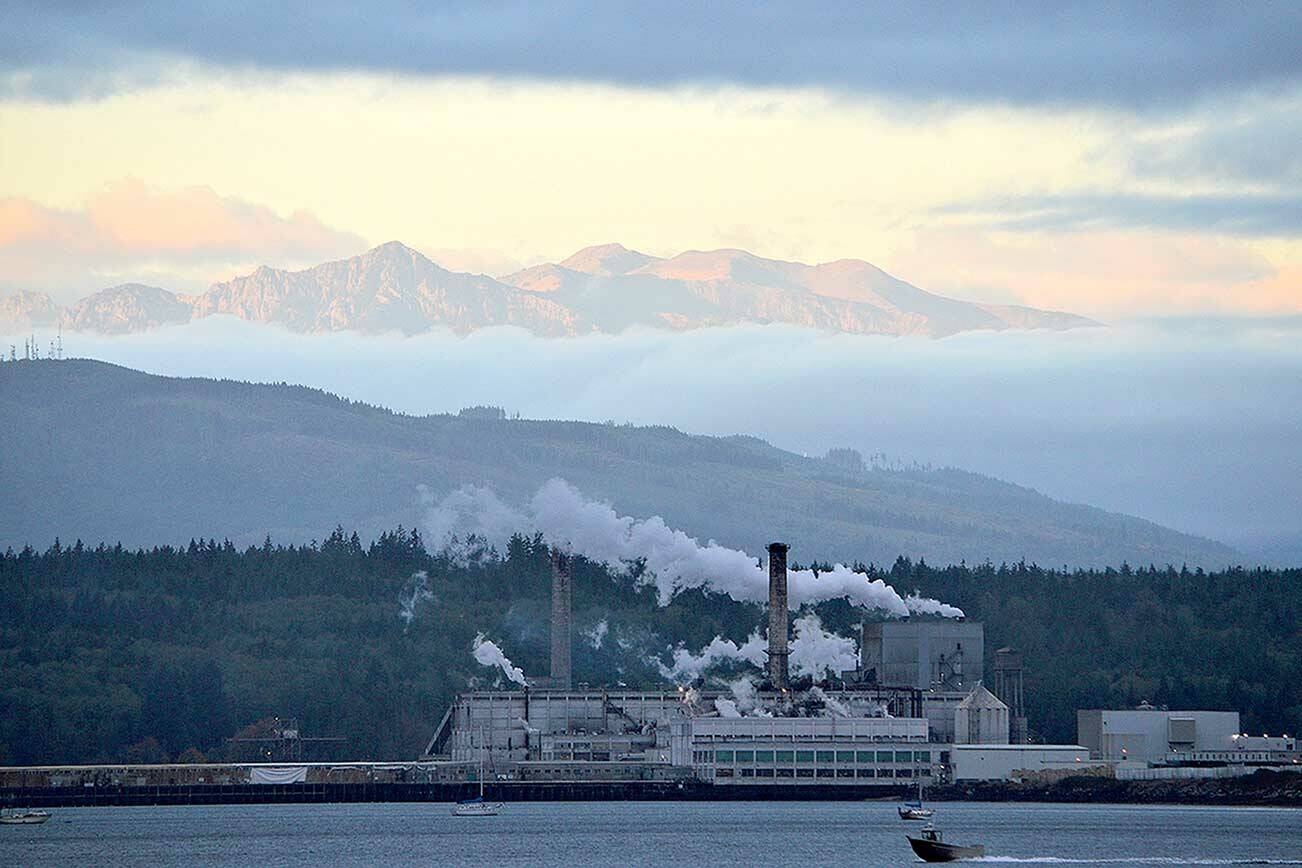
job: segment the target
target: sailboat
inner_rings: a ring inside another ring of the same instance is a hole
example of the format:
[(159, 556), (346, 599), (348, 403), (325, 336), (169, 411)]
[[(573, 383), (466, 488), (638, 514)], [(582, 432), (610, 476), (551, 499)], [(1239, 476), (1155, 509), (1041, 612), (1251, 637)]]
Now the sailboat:
[(50, 812), (36, 809), (10, 808), (0, 809), (0, 824), (9, 825), (27, 825), (42, 824), (50, 819)]
[(912, 802), (907, 802), (898, 807), (899, 817), (904, 820), (926, 820), (932, 818), (934, 814), (934, 810), (923, 806), (922, 797), (922, 784), (919, 780), (918, 787), (918, 795), (916, 801)]
[(504, 806), (499, 802), (486, 802), (484, 796), (484, 781), (485, 777), (483, 735), (481, 729), (480, 734), (481, 749), (478, 775), (479, 787), (479, 793), (477, 797), (459, 801), (453, 808), (453, 815), (460, 817), (496, 816)]

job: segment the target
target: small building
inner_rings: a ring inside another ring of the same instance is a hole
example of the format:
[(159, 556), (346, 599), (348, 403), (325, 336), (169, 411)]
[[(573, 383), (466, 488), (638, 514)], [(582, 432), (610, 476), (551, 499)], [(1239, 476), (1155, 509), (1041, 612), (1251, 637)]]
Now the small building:
[(954, 744), (1008, 744), (1010, 727), (1008, 706), (979, 683), (966, 697), (957, 704), (954, 714)]
[(1091, 766), (1090, 750), (1082, 745), (956, 744), (949, 751), (951, 779), (955, 781), (1015, 780), (1024, 774), (1063, 769), (1085, 769)]
[(1145, 703), (1134, 709), (1122, 710), (1078, 710), (1078, 742), (1089, 749), (1093, 758), (1114, 762), (1130, 761), (1151, 764), (1165, 763), (1175, 754), (1209, 751), (1227, 751), (1233, 749), (1235, 737), (1240, 735), (1239, 713), (1231, 711), (1205, 711), (1169, 710), (1152, 706)]

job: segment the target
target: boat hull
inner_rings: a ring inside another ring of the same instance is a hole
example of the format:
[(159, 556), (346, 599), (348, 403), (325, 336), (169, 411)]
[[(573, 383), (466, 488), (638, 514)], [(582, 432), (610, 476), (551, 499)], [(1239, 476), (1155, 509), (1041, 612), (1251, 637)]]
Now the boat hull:
[(985, 848), (980, 845), (974, 845), (966, 846), (951, 844), (906, 836), (915, 854), (927, 862), (949, 862), (967, 859), (985, 857)]
[(50, 814), (37, 814), (33, 815), (29, 815), (10, 817), (0, 817), (0, 824), (9, 825), (32, 825), (44, 823), (50, 819)]
[(500, 803), (477, 802), (469, 804), (459, 804), (453, 807), (453, 816), (464, 817), (473, 817), (494, 816), (498, 814), (502, 807)]
[(900, 807), (898, 811), (900, 818), (904, 820), (924, 820), (931, 819), (934, 814), (934, 809)]

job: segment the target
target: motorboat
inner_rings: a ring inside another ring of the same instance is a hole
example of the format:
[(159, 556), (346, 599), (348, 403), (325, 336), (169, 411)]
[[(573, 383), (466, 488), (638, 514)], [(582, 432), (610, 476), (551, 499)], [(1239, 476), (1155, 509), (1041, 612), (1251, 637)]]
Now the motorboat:
[(944, 842), (941, 831), (929, 825), (920, 831), (917, 837), (910, 835), (906, 837), (915, 854), (926, 862), (948, 862), (985, 857), (985, 848), (981, 845), (958, 845)]
[(915, 802), (907, 802), (899, 806), (897, 810), (900, 818), (904, 820), (930, 820), (934, 815), (934, 810), (929, 808), (924, 807), (922, 800), (922, 786), (919, 782), (918, 789), (918, 796)]
[(51, 816), (50, 812), (36, 809), (10, 808), (0, 809), (0, 824), (11, 825), (32, 825), (45, 823)]

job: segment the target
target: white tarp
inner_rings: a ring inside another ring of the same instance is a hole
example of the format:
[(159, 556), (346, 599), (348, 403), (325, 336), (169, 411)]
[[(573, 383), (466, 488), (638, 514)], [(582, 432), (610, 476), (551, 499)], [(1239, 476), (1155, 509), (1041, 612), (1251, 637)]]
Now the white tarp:
[(275, 767), (255, 766), (250, 768), (249, 782), (255, 784), (283, 784), (302, 783), (306, 782), (307, 772), (307, 766), (283, 766)]

